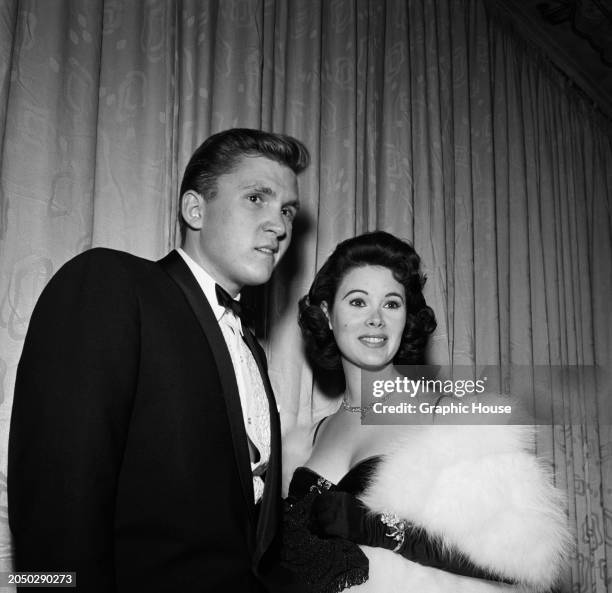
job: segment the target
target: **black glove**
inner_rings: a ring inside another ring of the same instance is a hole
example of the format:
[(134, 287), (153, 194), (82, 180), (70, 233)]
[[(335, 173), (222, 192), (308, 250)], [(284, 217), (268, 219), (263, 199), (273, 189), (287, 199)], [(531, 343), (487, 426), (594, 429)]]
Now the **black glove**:
[(347, 492), (332, 491), (334, 492), (325, 492), (315, 498), (311, 508), (311, 528), (312, 532), (323, 537), (336, 537), (349, 540), (357, 544), (394, 549), (397, 543), (394, 539), (385, 537), (386, 526), (380, 521), (379, 516), (369, 511), (363, 503)]
[(311, 531), (323, 537), (336, 537), (350, 540), (357, 544), (393, 550), (410, 560), (428, 566), (465, 576), (503, 582), (512, 582), (481, 569), (455, 550), (443, 545), (439, 539), (429, 536), (426, 531), (406, 521), (402, 521), (404, 535), (402, 544), (397, 530), (382, 521), (383, 516), (371, 512), (356, 498), (345, 492), (323, 492), (314, 500), (311, 510)]

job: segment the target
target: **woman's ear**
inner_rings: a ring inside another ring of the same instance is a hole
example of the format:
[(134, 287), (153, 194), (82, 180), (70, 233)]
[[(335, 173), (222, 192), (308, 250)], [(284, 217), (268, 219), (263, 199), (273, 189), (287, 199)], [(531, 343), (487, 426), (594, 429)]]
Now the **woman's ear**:
[(333, 331), (333, 326), (332, 326), (328, 303), (326, 301), (322, 301), (320, 305), (320, 307), (324, 314), (327, 319), (328, 323), (329, 329)]

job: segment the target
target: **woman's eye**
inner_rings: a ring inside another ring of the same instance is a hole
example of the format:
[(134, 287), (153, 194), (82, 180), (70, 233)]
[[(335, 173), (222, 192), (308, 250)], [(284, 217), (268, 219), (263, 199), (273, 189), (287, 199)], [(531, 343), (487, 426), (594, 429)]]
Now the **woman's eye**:
[(360, 298), (354, 298), (349, 301), (349, 304), (352, 306), (361, 307), (365, 306), (365, 302)]
[(250, 202), (255, 203), (260, 202), (261, 200), (261, 196), (258, 194), (250, 194), (252, 195), (248, 195), (247, 198)]
[(386, 308), (392, 309), (396, 309), (401, 307), (401, 303), (397, 301), (390, 301), (385, 304)]

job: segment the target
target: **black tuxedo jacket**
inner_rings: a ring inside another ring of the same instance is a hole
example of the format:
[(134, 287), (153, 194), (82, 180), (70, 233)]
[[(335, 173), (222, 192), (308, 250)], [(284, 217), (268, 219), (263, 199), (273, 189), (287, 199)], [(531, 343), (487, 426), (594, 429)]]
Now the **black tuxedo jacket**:
[(78, 591), (257, 591), (261, 585), (254, 575), (263, 572), (272, 554), (280, 503), (280, 435), (278, 415), (267, 376), (263, 351), (256, 353), (270, 402), (272, 444), (262, 503), (255, 508), (247, 441), (235, 375), (223, 335), (198, 284), (177, 251), (155, 263), (113, 250), (93, 249), (69, 261), (47, 285), (33, 312), (18, 369), (10, 432), (8, 481), (9, 519), (14, 541), (16, 570), (75, 571)]

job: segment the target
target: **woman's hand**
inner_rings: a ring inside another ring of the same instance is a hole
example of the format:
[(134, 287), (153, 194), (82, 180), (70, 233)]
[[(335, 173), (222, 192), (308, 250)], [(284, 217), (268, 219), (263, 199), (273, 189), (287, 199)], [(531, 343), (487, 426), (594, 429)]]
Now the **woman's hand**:
[(332, 491), (323, 493), (314, 500), (311, 510), (311, 531), (322, 537), (334, 537), (346, 539), (360, 545), (385, 548), (396, 552), (409, 560), (428, 566), (470, 577), (512, 583), (501, 576), (492, 574), (477, 566), (451, 546), (444, 546), (438, 538), (432, 537), (425, 531), (406, 521), (397, 521), (390, 523), (384, 515), (372, 513), (355, 497), (345, 492)]
[[(315, 498), (311, 510), (311, 528), (313, 532), (322, 537), (336, 537), (346, 539), (361, 545), (373, 545), (373, 539), (384, 535), (384, 526), (357, 498), (346, 492), (332, 491), (334, 492), (325, 492)], [(382, 529), (378, 529), (378, 523)]]

